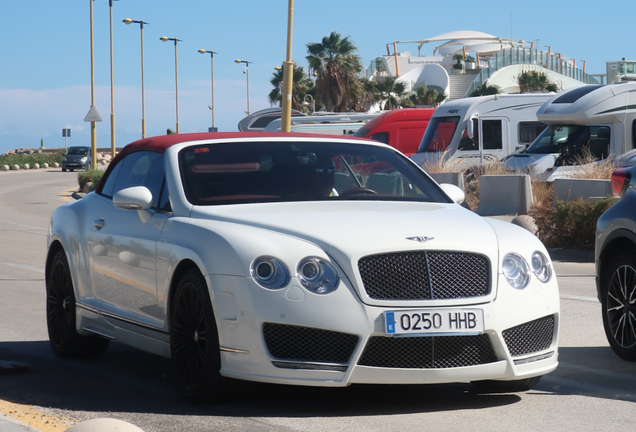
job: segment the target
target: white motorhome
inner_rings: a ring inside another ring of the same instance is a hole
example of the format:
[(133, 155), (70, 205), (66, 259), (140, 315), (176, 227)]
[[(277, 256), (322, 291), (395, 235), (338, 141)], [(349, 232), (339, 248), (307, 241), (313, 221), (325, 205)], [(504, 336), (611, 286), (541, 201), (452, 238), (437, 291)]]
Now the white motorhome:
[(506, 168), (513, 170), (524, 170), (545, 180), (567, 176), (568, 171), (577, 169), (571, 167), (591, 158), (602, 160), (611, 155), (619, 164), (628, 165), (626, 153), (636, 148), (636, 82), (605, 85), (589, 85), (577, 88), (555, 95), (537, 111), (538, 120), (549, 125), (525, 151), (514, 155), (505, 161)]
[[(312, 115), (291, 118), (290, 129), (291, 132), (309, 133), (333, 135), (352, 135), (365, 124), (383, 112), (378, 111), (373, 113), (334, 113), (322, 114), (316, 113)], [(281, 130), (281, 118), (271, 121), (264, 129), (264, 131), (276, 132)]]
[(412, 160), (421, 166), (428, 162), (434, 163), (443, 157), (449, 160), (460, 159), (468, 166), (490, 161), (498, 161), (532, 143), (545, 126), (537, 120), (536, 112), (554, 94), (550, 93), (532, 93), (528, 94), (506, 94), (459, 99), (446, 102), (435, 111), (427, 127), (417, 152), (411, 156)]

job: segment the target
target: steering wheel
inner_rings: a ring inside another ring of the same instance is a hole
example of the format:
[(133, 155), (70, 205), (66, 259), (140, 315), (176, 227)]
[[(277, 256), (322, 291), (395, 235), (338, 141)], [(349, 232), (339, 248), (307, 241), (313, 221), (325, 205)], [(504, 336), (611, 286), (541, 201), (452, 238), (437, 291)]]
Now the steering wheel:
[(353, 195), (364, 194), (378, 194), (377, 192), (371, 189), (367, 188), (353, 188), (339, 194), (339, 197), (345, 197)]

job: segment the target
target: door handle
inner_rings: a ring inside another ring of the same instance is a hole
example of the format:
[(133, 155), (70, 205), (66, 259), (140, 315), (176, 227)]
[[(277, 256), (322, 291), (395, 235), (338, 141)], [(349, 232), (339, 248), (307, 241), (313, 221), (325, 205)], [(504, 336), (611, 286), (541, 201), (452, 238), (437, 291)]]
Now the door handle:
[(93, 223), (94, 227), (98, 230), (100, 230), (105, 226), (105, 222), (103, 218), (101, 218), (99, 219), (94, 221)]

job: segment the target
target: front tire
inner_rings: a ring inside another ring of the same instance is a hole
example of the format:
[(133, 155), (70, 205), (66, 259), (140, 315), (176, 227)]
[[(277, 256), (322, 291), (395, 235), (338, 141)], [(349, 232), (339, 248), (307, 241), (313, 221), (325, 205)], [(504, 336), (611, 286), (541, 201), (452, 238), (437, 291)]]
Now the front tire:
[(536, 377), (510, 381), (506, 381), (488, 380), (471, 382), (479, 393), (500, 393), (523, 392), (532, 389), (540, 380), (541, 376)]
[(188, 400), (194, 402), (206, 402), (218, 400), (224, 392), (228, 380), (220, 375), (221, 360), (217, 328), (206, 283), (199, 271), (193, 269), (186, 272), (180, 281), (177, 287), (171, 310), (171, 321), (170, 340), (171, 356), (180, 392)]
[(53, 352), (58, 356), (64, 358), (97, 358), (102, 356), (108, 348), (109, 340), (96, 336), (81, 336), (76, 331), (76, 304), (72, 280), (66, 256), (63, 250), (59, 250), (55, 255), (47, 271), (46, 288), (46, 298), (47, 324), (49, 339)]
[(602, 313), (603, 323), (607, 339), (613, 351), (621, 358), (628, 361), (636, 361), (636, 253), (626, 252), (617, 256), (611, 263), (608, 271), (601, 278), (602, 296)]

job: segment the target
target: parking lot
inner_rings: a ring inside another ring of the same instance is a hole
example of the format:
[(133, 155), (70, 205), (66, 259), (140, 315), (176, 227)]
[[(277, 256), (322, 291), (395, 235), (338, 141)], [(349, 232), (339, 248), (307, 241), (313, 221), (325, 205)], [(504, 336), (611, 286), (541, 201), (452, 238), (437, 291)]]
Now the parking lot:
[(147, 432), (177, 430), (200, 431), (301, 431), (363, 430), (394, 431), (427, 429), (442, 430), (613, 430), (631, 428), (636, 391), (636, 365), (620, 360), (610, 349), (604, 336), (594, 281), (594, 269), (590, 253), (552, 252), (560, 290), (562, 315), (558, 370), (543, 378), (532, 391), (515, 394), (477, 394), (469, 384), (407, 386), (354, 386), (338, 389), (293, 387), (246, 383), (239, 385), (228, 401), (214, 405), (190, 405), (178, 396), (168, 360), (113, 343), (105, 357), (97, 361), (63, 360), (55, 357), (49, 346), (46, 327), (44, 293), (44, 265), (48, 220), (53, 208), (70, 198), (69, 192), (77, 186), (76, 175), (58, 170), (0, 173), (0, 343), (0, 361), (20, 361), (29, 365), (22, 373), (0, 375), (0, 432), (6, 423), (18, 418), (20, 429), (29, 422), (40, 431), (62, 430), (68, 425), (84, 420), (102, 417), (122, 419), (138, 426)]

